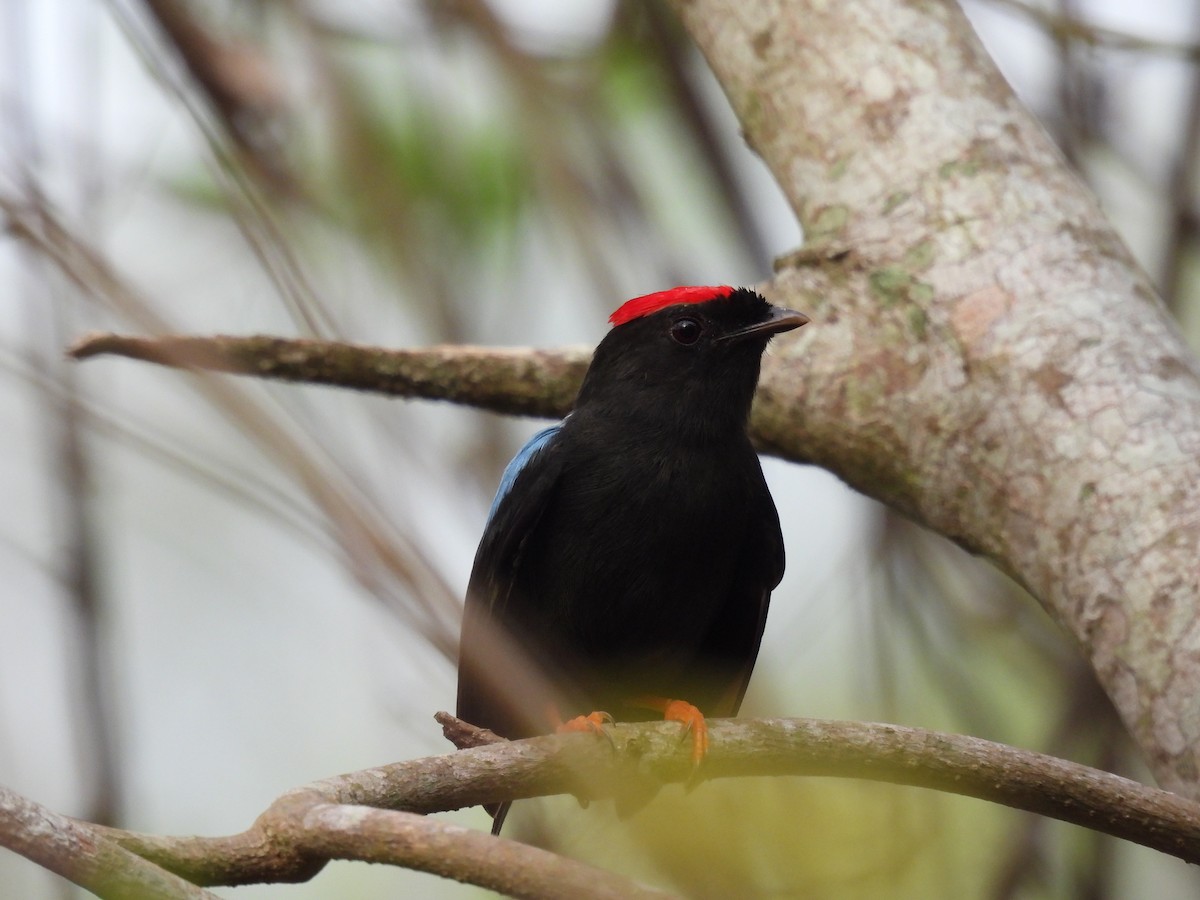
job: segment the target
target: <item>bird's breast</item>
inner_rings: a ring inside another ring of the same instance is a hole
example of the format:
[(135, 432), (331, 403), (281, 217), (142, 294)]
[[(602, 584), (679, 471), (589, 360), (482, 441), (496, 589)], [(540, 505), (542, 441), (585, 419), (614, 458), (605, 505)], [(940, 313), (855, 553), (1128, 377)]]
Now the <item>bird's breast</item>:
[(540, 525), (538, 538), (526, 553), (526, 563), (548, 627), (562, 632), (563, 639), (588, 654), (636, 656), (651, 649), (696, 643), (730, 594), (746, 528), (753, 478), (762, 478), (757, 459), (748, 447), (697, 449), (649, 445), (628, 448), (624, 453), (593, 458), (564, 472), (554, 501)]

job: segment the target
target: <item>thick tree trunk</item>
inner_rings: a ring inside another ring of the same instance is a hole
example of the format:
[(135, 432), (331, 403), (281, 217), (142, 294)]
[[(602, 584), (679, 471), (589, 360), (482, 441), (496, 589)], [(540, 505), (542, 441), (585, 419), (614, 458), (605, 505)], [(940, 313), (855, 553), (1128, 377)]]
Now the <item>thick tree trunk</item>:
[(1077, 639), (1164, 786), (1200, 798), (1200, 617), (1197, 613), (1200, 582), (1200, 368), (1143, 274), (1037, 122), (1016, 100), (954, 3), (946, 2), (778, 0), (677, 0), (676, 8), (722, 82), (752, 146), (772, 169), (806, 230), (807, 248), (783, 264), (769, 293), (814, 316), (814, 324), (775, 351), (755, 425), (780, 455), (811, 460), (999, 565), (1026, 586)]

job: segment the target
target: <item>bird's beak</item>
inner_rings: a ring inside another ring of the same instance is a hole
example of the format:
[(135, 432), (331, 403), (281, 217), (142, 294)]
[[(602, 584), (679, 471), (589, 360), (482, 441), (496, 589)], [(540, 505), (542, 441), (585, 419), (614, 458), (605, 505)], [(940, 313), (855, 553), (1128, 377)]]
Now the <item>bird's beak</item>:
[(772, 306), (769, 316), (765, 320), (743, 329), (729, 333), (718, 338), (718, 342), (735, 341), (757, 336), (768, 336), (796, 329), (806, 324), (810, 321), (809, 317), (802, 313), (784, 308)]

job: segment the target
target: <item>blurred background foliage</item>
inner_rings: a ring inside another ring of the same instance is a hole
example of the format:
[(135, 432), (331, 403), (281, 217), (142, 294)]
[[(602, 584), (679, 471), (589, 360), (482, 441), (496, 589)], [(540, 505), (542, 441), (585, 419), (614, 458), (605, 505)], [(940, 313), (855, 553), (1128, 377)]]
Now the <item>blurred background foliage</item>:
[[(537, 425), (436, 404), (408, 404), (344, 392), (194, 376), (121, 361), (68, 364), (61, 350), (87, 329), (322, 336), (401, 347), (446, 342), (542, 345), (597, 342), (607, 313), (625, 298), (676, 283), (759, 283), (802, 236), (766, 171), (744, 146), (718, 87), (663, 3), (632, 0), (399, 0), (233, 2), (9, 0), (0, 7), (0, 498), (0, 780), (61, 812), (164, 834), (237, 832), (284, 789), (330, 774), (447, 750), (431, 715), (454, 704), (453, 659), (460, 599), (491, 494), (505, 460)], [(816, 471), (767, 460), (790, 558), (744, 713), (886, 720), (979, 735), (1147, 779), (1109, 705), (1065, 637), (1034, 603), (994, 570)], [(669, 790), (624, 824), (601, 802), (584, 811), (568, 798), (517, 807), (511, 833), (703, 897), (1192, 897), (1200, 885), (1182, 863), (1087, 832), (973, 801), (905, 788), (817, 779), (760, 779)], [(1005, 73), (1095, 191), (1189, 333), (1196, 338), (1196, 151), (1200, 133), (1200, 9), (1186, 0), (968, 0), (966, 8)], [(219, 891), (236, 897), (466, 896), (472, 889), (377, 867), (336, 864), (308, 885)], [(0, 883), (9, 897), (57, 897), (72, 891), (31, 864), (0, 855)], [(485, 828), (479, 809), (452, 818)]]

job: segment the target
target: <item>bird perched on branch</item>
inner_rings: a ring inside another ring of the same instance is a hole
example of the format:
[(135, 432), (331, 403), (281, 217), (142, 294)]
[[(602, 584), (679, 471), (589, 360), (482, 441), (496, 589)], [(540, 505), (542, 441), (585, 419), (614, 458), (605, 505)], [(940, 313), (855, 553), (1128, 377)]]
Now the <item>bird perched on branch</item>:
[[(705, 718), (737, 713), (759, 650), (771, 592), (785, 571), (778, 515), (746, 430), (764, 349), (773, 335), (803, 326), (806, 315), (772, 305), (753, 290), (722, 286), (676, 288), (629, 300), (609, 317), (613, 327), (597, 348), (571, 413), (563, 422), (537, 433), (506, 468), (470, 573), (461, 639), (457, 715), (512, 740), (560, 729), (599, 730), (607, 718), (638, 721), (662, 715), (691, 731), (693, 764), (699, 765), (708, 746)], [(490, 810), (498, 834), (508, 804)]]

